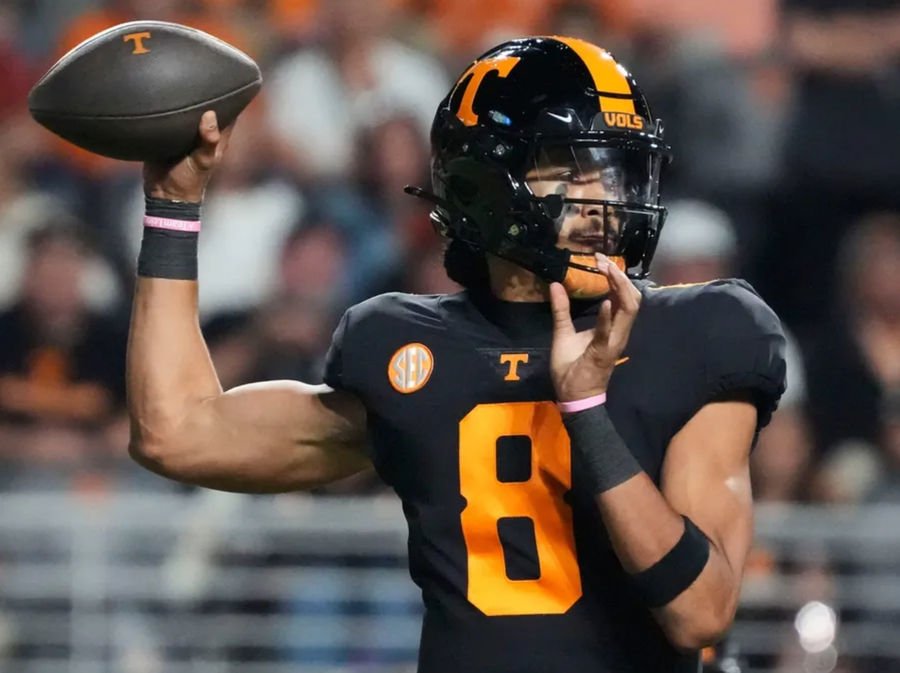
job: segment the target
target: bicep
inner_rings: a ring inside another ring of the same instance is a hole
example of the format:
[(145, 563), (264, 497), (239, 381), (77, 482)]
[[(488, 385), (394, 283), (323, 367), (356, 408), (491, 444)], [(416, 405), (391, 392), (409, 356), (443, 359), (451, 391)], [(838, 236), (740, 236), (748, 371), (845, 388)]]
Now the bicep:
[(366, 416), (362, 403), (350, 393), (334, 390), (324, 385), (315, 386), (292, 381), (271, 381), (240, 386), (204, 400), (186, 416), (179, 436), (159, 458), (159, 465), (148, 467), (180, 481), (222, 490), (259, 493), (283, 492), (318, 486), (362, 471), (371, 465), (364, 451)]
[(752, 496), (749, 469), (749, 456), (756, 428), (757, 410), (749, 401), (729, 400), (709, 403), (702, 407), (674, 437), (668, 446), (663, 466), (661, 490), (669, 503), (676, 511), (689, 517), (706, 535), (727, 560), (735, 575), (739, 578), (752, 540), (753, 529)]

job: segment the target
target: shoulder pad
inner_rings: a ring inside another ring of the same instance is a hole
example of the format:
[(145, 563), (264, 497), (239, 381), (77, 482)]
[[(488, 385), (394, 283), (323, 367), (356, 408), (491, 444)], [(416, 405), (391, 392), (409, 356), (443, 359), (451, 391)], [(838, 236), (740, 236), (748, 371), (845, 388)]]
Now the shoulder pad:
[(662, 303), (678, 311), (700, 336), (697, 342), (701, 349), (700, 360), (704, 363), (706, 399), (711, 400), (733, 393), (750, 393), (759, 410), (759, 428), (767, 424), (785, 388), (785, 338), (780, 321), (775, 313), (746, 281), (738, 279), (726, 279), (699, 284), (642, 288), (644, 296), (649, 303)]

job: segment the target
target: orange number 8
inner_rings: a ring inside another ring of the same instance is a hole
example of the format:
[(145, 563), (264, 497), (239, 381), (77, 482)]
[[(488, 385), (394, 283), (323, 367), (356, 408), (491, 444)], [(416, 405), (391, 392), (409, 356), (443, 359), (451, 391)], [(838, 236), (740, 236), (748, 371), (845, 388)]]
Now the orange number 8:
[[(571, 484), (571, 461), (569, 441), (556, 406), (551, 402), (523, 402), (478, 405), (461, 420), (459, 452), (461, 493), (467, 503), (461, 515), (462, 528), (467, 550), (468, 580), (467, 599), (488, 616), (565, 613), (583, 595), (575, 548), (571, 509), (563, 498)], [(509, 580), (498, 530), (498, 519), (512, 517), (530, 517), (533, 523), (540, 574), (537, 579)], [(531, 441), (531, 476), (526, 482), (500, 482), (497, 475), (497, 439), (506, 436), (528, 436)]]

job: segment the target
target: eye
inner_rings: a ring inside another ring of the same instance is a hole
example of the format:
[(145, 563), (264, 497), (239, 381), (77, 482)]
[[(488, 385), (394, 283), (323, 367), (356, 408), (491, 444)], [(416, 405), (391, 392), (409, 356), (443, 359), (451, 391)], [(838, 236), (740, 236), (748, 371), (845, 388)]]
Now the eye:
[(597, 181), (597, 176), (595, 173), (591, 174), (582, 173), (578, 174), (573, 173), (569, 181), (574, 184), (584, 185), (585, 184), (589, 184)]
[(570, 169), (559, 169), (547, 173), (542, 176), (542, 180), (553, 181), (572, 182), (575, 177), (574, 171)]

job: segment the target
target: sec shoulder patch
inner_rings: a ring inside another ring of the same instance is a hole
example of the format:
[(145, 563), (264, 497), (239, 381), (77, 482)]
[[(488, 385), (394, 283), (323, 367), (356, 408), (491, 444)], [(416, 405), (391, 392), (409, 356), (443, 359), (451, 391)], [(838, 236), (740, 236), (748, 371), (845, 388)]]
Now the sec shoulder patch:
[(428, 381), (434, 369), (434, 356), (428, 347), (420, 343), (410, 343), (403, 346), (396, 351), (390, 360), (387, 373), (389, 381), (394, 389), (403, 394), (413, 393), (423, 388)]

